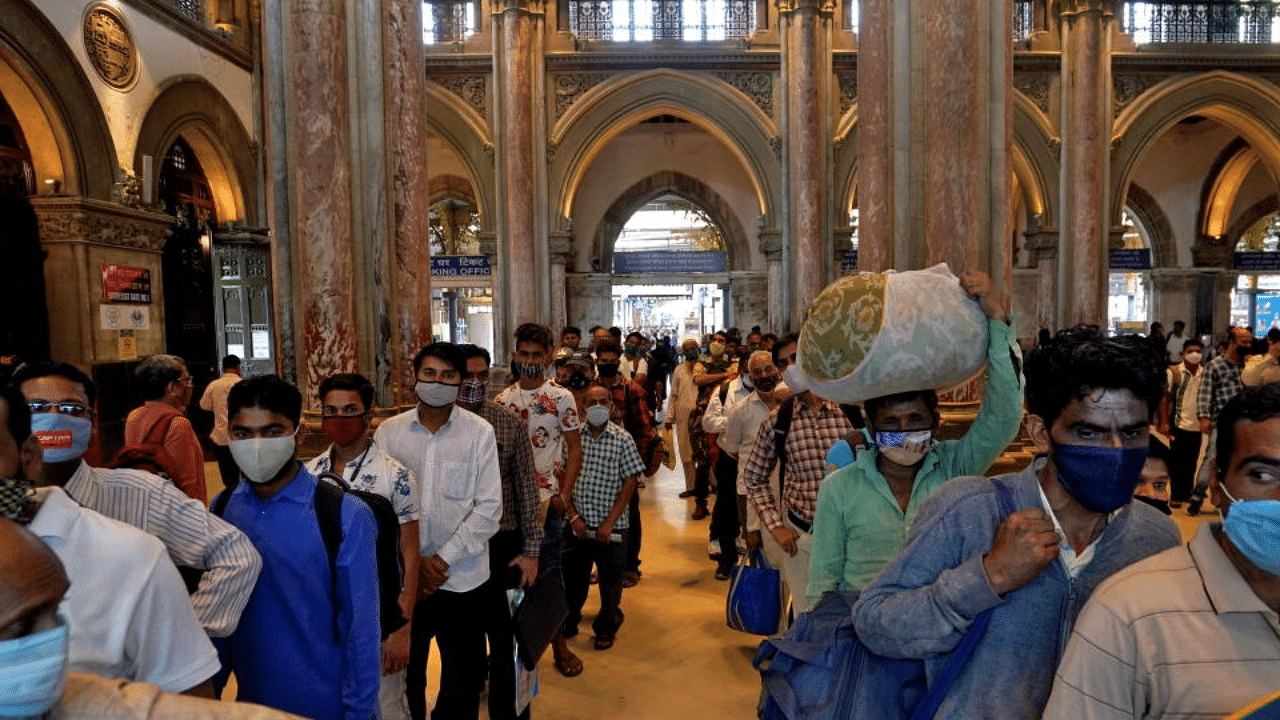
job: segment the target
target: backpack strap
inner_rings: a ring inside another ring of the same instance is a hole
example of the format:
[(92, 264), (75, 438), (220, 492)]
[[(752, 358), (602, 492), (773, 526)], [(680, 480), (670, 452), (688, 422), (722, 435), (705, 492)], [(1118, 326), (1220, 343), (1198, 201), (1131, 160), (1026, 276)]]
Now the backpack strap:
[(341, 524), (341, 506), (345, 491), (342, 485), (337, 485), (332, 481), (342, 482), (342, 478), (332, 473), (324, 473), (318, 479), (315, 495), (314, 506), (320, 534), (325, 547), (329, 562), (331, 586), (334, 608), (333, 629), (335, 642), (341, 641), (338, 623), (337, 570), (337, 556), (343, 540), (343, 532)]
[(783, 401), (778, 410), (773, 430), (774, 448), (779, 470), (779, 500), (783, 501), (785, 497), (785, 476), (786, 454), (785, 447), (793, 417), (796, 399), (796, 395), (791, 395)]
[[(911, 713), (910, 720), (927, 720), (934, 717), (942, 702), (962, 673), (984, 635), (987, 628), (990, 623), (994, 608), (989, 608), (978, 615), (948, 659), (942, 671), (934, 681), (930, 683), (925, 696)], [(991, 478), (997, 493), (1002, 519), (1016, 511), (1012, 489), (1000, 479)]]
[[(175, 419), (182, 414), (179, 412), (174, 412), (156, 421), (148, 431), (143, 440), (143, 444), (158, 445), (164, 446), (164, 441)], [(157, 430), (162, 431), (157, 434)]]
[(225, 510), (231, 493), (231, 489), (223, 489), (215, 498), (210, 508), (210, 513), (220, 518), (224, 516)]
[(719, 399), (723, 406), (726, 401), (728, 392), (729, 381), (725, 381), (721, 383), (719, 390)]

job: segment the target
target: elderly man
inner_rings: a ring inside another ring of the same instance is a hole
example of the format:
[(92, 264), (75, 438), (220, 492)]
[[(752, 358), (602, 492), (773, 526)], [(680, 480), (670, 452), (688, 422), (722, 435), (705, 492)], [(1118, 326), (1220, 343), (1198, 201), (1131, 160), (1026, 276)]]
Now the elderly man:
[[(891, 658), (922, 659), (931, 678), (938, 675), (984, 611), (989, 622), (934, 717), (1021, 720), (1039, 717), (1049, 694), (1062, 645), (1082, 605), (1101, 582), (1126, 566), (1178, 544), (1178, 529), (1156, 509), (1131, 500), (1147, 453), (1149, 424), (1164, 392), (1164, 361), (1147, 340), (1132, 336), (1116, 339), (1086, 329), (1063, 332), (1028, 355), (1026, 365), (1027, 429), (1041, 458), (1021, 472), (993, 478), (973, 477), (949, 480), (923, 504), (904, 549), (862, 593), (852, 612), (858, 636), (875, 652)], [(1016, 511), (1007, 514), (1000, 496), (1009, 497)]]
[(158, 354), (146, 358), (135, 370), (135, 377), (141, 388), (144, 404), (127, 415), (124, 440), (127, 445), (150, 444), (162, 445), (174, 462), (171, 471), (171, 480), (188, 495), (204, 503), (208, 502), (202, 448), (191, 424), (185, 416), (186, 408), (190, 404), (193, 388), (193, 380), (182, 359), (172, 355)]
[[(41, 475), (41, 449), (31, 430), (30, 414), (21, 395), (9, 386), (0, 388), (0, 517), (21, 523), (53, 549), (73, 584), (59, 602), (52, 602), (67, 621), (61, 643), (66, 650), (68, 667), (73, 671), (152, 683), (165, 690), (212, 697), (210, 679), (219, 668), (216, 651), (198, 624), (179, 576), (158, 540), (137, 529), (82, 508), (59, 487), (33, 488), (31, 479)], [(0, 685), (0, 705), (6, 701), (6, 694), (23, 689)], [(0, 656), (0, 669), (13, 667)], [(0, 581), (0, 591), (9, 585)]]
[(81, 459), (94, 433), (93, 411), (96, 387), (89, 377), (72, 365), (52, 361), (25, 364), (13, 379), (32, 414), (33, 433), (42, 446), (43, 469), (36, 484), (61, 487), (80, 504), (96, 512), (154, 535), (164, 544), (174, 565), (204, 571), (190, 599), (202, 626), (210, 637), (225, 637), (234, 632), (262, 567), (262, 560), (247, 536), (225, 521), (209, 513), (204, 504), (192, 498), (161, 477), (140, 470), (93, 468)]
[(1128, 567), (1099, 588), (1081, 613), (1061, 663), (1044, 717), (1049, 720), (1147, 719), (1201, 717), (1221, 718), (1266, 698), (1280, 688), (1280, 488), (1280, 384), (1246, 389), (1229, 400), (1219, 415), (1213, 501), (1224, 513), (1224, 522), (1204, 523), (1190, 542)]

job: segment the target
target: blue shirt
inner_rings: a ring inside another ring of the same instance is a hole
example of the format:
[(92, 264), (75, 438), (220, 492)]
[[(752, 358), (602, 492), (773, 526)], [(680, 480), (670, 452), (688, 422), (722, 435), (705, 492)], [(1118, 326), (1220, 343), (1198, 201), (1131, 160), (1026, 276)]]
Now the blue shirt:
[[(300, 464), (297, 477), (269, 499), (260, 499), (247, 479), (232, 490), (223, 517), (247, 535), (263, 558), (263, 568), (235, 633), (225, 643), (227, 667), (238, 675), (238, 700), (257, 703), (318, 720), (376, 720), (380, 662), (377, 570), (374, 552), (375, 526), (371, 510), (354, 497), (344, 496), (341, 508), (342, 541), (336, 561), (336, 583), (331, 582), (328, 556), (315, 515), (316, 478)], [(334, 602), (338, 605), (338, 642), (334, 636)]]

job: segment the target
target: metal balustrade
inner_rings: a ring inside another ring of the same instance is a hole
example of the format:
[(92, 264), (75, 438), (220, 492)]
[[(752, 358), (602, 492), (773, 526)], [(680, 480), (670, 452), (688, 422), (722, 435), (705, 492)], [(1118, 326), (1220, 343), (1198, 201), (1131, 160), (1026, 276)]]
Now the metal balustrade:
[(1204, 43), (1263, 44), (1276, 42), (1280, 37), (1280, 0), (1156, 0), (1124, 3), (1120, 13), (1121, 31), (1131, 34), (1137, 44), (1160, 43), (1178, 43), (1199, 44)]

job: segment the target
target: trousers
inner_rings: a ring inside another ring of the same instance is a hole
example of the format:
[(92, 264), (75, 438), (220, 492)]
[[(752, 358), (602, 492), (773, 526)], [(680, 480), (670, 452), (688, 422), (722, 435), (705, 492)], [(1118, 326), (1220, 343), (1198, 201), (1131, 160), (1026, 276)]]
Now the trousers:
[(410, 715), (413, 720), (426, 720), (426, 672), (431, 638), (435, 638), (441, 654), (441, 681), (437, 701), (431, 713), (432, 720), (476, 720), (479, 715), (479, 699), (486, 671), (484, 630), (491, 620), (487, 617), (493, 606), (484, 602), (486, 588), (483, 584), (476, 589), (464, 592), (453, 592), (442, 589), (419, 601), (415, 607), (411, 631), (410, 650), (405, 682)]

